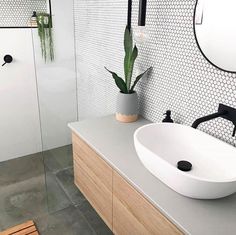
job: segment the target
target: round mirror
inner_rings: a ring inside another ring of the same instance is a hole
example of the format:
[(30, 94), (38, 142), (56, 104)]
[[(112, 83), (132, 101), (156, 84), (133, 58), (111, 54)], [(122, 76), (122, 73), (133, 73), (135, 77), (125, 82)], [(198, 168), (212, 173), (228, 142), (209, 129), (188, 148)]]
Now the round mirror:
[(236, 0), (197, 0), (194, 13), (194, 31), (197, 44), (204, 57), (212, 64), (218, 68), (225, 71), (230, 72), (236, 73)]

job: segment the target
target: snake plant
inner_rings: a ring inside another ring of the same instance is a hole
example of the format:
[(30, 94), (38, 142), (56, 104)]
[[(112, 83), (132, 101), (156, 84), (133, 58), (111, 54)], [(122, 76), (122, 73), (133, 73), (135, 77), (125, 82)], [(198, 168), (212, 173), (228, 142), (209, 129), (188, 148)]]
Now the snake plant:
[(38, 30), (38, 34), (40, 38), (41, 48), (42, 56), (46, 63), (48, 60), (53, 61), (54, 59), (54, 48), (53, 44), (52, 27), (52, 19), (50, 14), (46, 13), (37, 13), (36, 19), (37, 21)]
[(135, 44), (133, 47), (133, 40), (132, 31), (127, 27), (126, 27), (124, 35), (124, 48), (125, 52), (124, 65), (124, 71), (125, 79), (123, 79), (114, 72), (111, 71), (105, 67), (105, 68), (108, 72), (112, 74), (113, 79), (114, 79), (117, 86), (120, 90), (121, 92), (126, 94), (130, 94), (134, 92), (134, 89), (137, 84), (142, 77), (147, 74), (151, 67), (141, 74), (137, 76), (132, 85), (132, 79), (134, 64), (136, 59), (138, 55), (138, 49)]

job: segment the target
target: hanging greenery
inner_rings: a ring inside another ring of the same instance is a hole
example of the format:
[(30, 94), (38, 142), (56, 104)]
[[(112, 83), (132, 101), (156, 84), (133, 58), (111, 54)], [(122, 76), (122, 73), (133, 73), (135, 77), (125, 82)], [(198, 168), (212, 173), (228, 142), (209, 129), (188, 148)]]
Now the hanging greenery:
[(46, 13), (37, 13), (37, 18), (36, 16), (38, 29), (38, 34), (40, 38), (41, 47), (42, 57), (44, 58), (45, 62), (54, 60), (54, 49), (52, 31), (52, 19), (50, 14)]

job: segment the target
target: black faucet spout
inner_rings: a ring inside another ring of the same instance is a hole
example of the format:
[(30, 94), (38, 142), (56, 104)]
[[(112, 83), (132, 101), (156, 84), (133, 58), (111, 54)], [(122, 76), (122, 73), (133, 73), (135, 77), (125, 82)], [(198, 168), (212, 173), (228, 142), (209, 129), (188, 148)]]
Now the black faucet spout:
[(193, 122), (192, 127), (196, 129), (200, 123), (204, 122), (220, 117), (227, 120), (232, 122), (234, 125), (233, 135), (232, 136), (234, 137), (236, 133), (236, 109), (229, 106), (223, 104), (219, 104), (218, 111), (219, 112), (215, 113), (199, 118)]
[(223, 115), (227, 115), (228, 111), (221, 111), (214, 113), (197, 119), (196, 119), (192, 125), (192, 127), (196, 129), (199, 125), (200, 124), (207, 121), (220, 117), (225, 116)]

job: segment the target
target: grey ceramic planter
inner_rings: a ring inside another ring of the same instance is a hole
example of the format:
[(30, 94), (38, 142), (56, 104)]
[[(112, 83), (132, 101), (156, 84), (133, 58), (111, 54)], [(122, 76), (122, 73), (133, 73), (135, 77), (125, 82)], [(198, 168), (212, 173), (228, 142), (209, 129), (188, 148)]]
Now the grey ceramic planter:
[(117, 96), (116, 113), (116, 119), (121, 122), (135, 122), (138, 118), (138, 111), (139, 106), (138, 101), (138, 96), (136, 92), (135, 92), (131, 94), (126, 94), (119, 92)]

